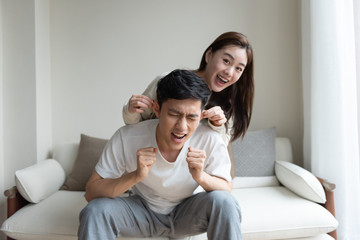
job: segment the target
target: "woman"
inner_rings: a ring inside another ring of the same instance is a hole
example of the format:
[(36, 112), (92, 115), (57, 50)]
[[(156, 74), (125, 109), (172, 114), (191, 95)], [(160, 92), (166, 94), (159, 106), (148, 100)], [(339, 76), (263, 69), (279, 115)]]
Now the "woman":
[[(254, 94), (253, 63), (253, 50), (246, 36), (240, 33), (234, 32), (226, 32), (219, 36), (205, 51), (202, 57), (199, 68), (193, 71), (199, 76), (202, 77), (207, 84), (212, 93), (206, 106), (207, 111), (204, 111), (204, 118), (208, 118), (208, 123), (211, 128), (221, 133), (226, 145), (230, 140), (232, 141), (245, 134), (251, 119)], [(166, 73), (154, 79), (142, 95), (133, 95), (123, 109), (123, 117), (126, 124), (133, 124), (143, 120), (153, 118), (152, 109), (152, 104), (156, 97), (156, 87), (157, 83)], [(230, 119), (233, 123), (228, 127)], [(231, 132), (228, 128), (231, 127)]]

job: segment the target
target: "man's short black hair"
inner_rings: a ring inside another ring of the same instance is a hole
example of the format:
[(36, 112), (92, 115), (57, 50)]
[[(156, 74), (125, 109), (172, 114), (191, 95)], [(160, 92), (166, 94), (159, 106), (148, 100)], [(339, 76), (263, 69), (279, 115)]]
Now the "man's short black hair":
[(173, 71), (164, 77), (158, 82), (157, 87), (157, 97), (158, 103), (161, 109), (162, 103), (169, 99), (174, 99), (178, 100), (191, 99), (200, 100), (202, 103), (202, 109), (203, 109), (210, 95), (210, 91), (205, 81), (194, 73), (190, 71), (177, 69)]

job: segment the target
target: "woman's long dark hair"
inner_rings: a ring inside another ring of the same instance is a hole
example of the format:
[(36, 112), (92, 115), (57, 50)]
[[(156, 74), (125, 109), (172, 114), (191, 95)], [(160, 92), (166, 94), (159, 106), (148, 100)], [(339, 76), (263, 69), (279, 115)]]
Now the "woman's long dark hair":
[[(202, 57), (200, 65), (197, 71), (201, 72), (205, 71), (207, 63), (206, 64), (205, 57), (206, 53), (209, 49), (213, 53), (225, 47), (225, 46), (234, 45), (246, 50), (247, 58), (247, 64), (239, 80), (235, 83), (220, 92), (212, 92), (207, 105), (206, 109), (216, 106), (220, 106), (224, 112), (225, 116), (228, 120), (232, 117), (233, 120), (231, 141), (233, 141), (239, 137), (244, 136), (249, 126), (252, 114), (254, 94), (253, 59), (253, 50), (246, 36), (237, 32), (226, 32), (219, 36), (205, 51)], [(228, 122), (224, 125), (228, 128)]]

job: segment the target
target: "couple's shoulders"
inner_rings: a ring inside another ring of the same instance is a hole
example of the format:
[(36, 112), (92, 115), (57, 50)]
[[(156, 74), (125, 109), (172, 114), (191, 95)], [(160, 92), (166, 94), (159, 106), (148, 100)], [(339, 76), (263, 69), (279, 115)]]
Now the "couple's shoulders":
[(158, 119), (150, 119), (148, 120), (142, 121), (138, 123), (132, 124), (128, 124), (121, 127), (115, 132), (115, 134), (119, 134), (121, 135), (126, 134), (139, 132), (143, 134), (146, 132), (145, 130), (149, 131), (150, 130), (156, 127), (157, 123), (158, 123)]
[(132, 131), (137, 131), (139, 129), (148, 128), (156, 126), (158, 122), (158, 119), (148, 119), (135, 124), (123, 125), (125, 126), (120, 127), (118, 131), (125, 131), (123, 130), (129, 131), (134, 130)]
[(214, 130), (205, 122), (200, 122), (200, 123), (193, 135), (194, 140), (203, 139), (214, 140), (212, 141), (218, 142), (216, 141), (222, 142), (221, 136), (218, 132)]

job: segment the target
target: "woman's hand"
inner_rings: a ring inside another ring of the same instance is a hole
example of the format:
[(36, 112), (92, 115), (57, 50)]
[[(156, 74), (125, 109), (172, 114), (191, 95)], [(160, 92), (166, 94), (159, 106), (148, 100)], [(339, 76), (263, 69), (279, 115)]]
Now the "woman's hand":
[(212, 125), (217, 126), (222, 126), (227, 120), (221, 107), (217, 106), (211, 108), (207, 110), (204, 110), (203, 113), (203, 118), (208, 118), (210, 121)]
[(153, 100), (150, 98), (144, 95), (137, 95), (133, 94), (129, 100), (128, 105), (128, 109), (129, 113), (143, 113), (144, 111), (144, 109), (151, 108), (153, 104)]

